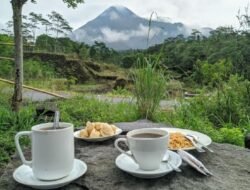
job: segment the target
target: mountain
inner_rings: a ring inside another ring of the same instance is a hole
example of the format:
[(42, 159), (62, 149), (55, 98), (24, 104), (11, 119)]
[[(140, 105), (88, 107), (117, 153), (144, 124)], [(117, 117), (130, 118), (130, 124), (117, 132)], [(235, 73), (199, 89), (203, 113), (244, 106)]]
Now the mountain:
[(149, 39), (149, 44), (147, 45), (149, 22), (147, 19), (140, 17), (127, 8), (122, 6), (112, 6), (107, 9), (97, 17), (74, 31), (70, 36), (71, 39), (80, 42), (84, 42), (88, 44), (92, 44), (96, 41), (100, 41), (104, 42), (107, 46), (117, 50), (138, 49), (144, 49), (152, 45), (161, 43), (167, 38), (176, 36), (182, 34), (185, 36), (189, 35), (192, 30), (181, 23), (173, 23), (156, 21), (152, 21), (151, 23)]

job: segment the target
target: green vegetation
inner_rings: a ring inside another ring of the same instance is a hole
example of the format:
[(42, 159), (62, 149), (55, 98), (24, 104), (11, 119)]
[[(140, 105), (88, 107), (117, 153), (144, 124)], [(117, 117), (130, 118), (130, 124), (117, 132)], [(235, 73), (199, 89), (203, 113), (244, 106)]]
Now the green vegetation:
[(82, 97), (78, 97), (71, 100), (64, 101), (58, 102), (58, 105), (62, 113), (62, 120), (74, 123), (76, 126), (80, 126), (84, 125), (87, 121), (96, 121), (113, 123), (114, 122), (129, 121), (133, 121), (139, 118), (135, 105), (128, 103), (122, 103), (114, 104), (95, 99), (91, 99)]
[(250, 132), (250, 120), (249, 116), (250, 104), (250, 82), (241, 78), (237, 76), (231, 76), (228, 83), (224, 83), (218, 90), (211, 94), (203, 93), (197, 97), (190, 100), (183, 101), (180, 106), (176, 108), (175, 112), (159, 112), (155, 115), (154, 119), (159, 122), (159, 121), (168, 123), (174, 126), (182, 128), (186, 128), (199, 131), (209, 135), (214, 141), (234, 144), (242, 146), (244, 145), (244, 137), (247, 132)]
[(184, 77), (190, 76), (193, 73), (197, 60), (204, 61), (210, 64), (213, 64), (223, 59), (230, 60), (232, 64), (232, 73), (241, 75), (250, 80), (250, 69), (249, 64), (250, 52), (250, 48), (248, 44), (250, 43), (250, 33), (242, 31), (238, 31), (232, 28), (220, 27), (212, 31), (209, 37), (205, 37), (198, 31), (193, 32), (191, 36), (187, 39), (180, 35), (175, 38), (166, 39), (164, 43), (150, 48), (143, 53), (147, 54), (156, 55), (156, 57), (161, 49), (162, 53), (162, 63), (170, 69), (180, 74)]
[[(56, 74), (55, 70), (47, 63), (36, 60), (27, 59), (29, 60), (25, 60), (24, 65), (24, 78), (26, 81), (33, 80), (37, 80), (46, 79), (48, 80), (52, 78), (55, 78), (57, 74)], [(5, 60), (0, 60), (0, 77), (11, 79), (15, 78), (14, 77), (14, 63), (13, 61)]]
[(141, 59), (138, 59), (137, 68), (134, 72), (133, 76), (134, 84), (134, 92), (137, 102), (137, 107), (141, 117), (144, 118), (152, 119), (152, 117), (154, 113), (159, 106), (160, 101), (163, 97), (165, 93), (166, 89), (166, 82), (164, 74), (162, 70), (156, 68), (159, 66), (158, 60), (154, 60), (145, 58)]
[(112, 96), (118, 97), (116, 96), (121, 97), (127, 97), (132, 96), (132, 93), (128, 90), (124, 88), (120, 87), (116, 88), (118, 89), (111, 89), (113, 90), (106, 95), (113, 97)]

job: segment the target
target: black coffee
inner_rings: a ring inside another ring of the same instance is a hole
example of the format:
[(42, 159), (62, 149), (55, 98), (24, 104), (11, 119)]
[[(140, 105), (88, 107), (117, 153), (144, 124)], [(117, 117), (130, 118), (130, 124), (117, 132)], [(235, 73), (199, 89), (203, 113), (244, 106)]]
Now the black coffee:
[[(48, 127), (40, 129), (41, 130), (54, 130), (54, 128), (52, 127)], [(58, 126), (60, 127), (55, 129), (57, 130), (60, 129), (58, 130), (66, 128), (68, 127), (62, 127)]]
[(132, 135), (132, 137), (137, 138), (158, 138), (164, 136), (160, 134), (150, 133), (142, 133), (138, 134)]

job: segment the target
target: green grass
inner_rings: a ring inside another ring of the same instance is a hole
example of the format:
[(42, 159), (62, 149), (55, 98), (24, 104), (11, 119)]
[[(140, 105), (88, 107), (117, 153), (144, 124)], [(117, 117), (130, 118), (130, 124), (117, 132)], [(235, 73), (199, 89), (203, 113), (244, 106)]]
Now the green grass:
[(128, 103), (124, 103), (126, 102), (114, 104), (98, 100), (93, 98), (91, 99), (83, 97), (76, 97), (76, 98), (69, 100), (58, 102), (58, 106), (59, 106), (61, 112), (61, 116), (63, 121), (72, 122), (76, 126), (80, 126), (84, 125), (88, 121), (96, 121), (114, 123), (112, 122), (133, 121), (139, 119), (139, 116), (137, 111), (135, 105)]
[(137, 107), (141, 117), (145, 118), (152, 119), (154, 113), (159, 107), (160, 100), (164, 97), (166, 90), (166, 80), (163, 72), (161, 69), (157, 69), (158, 66), (159, 68), (159, 63), (157, 59), (156, 60), (149, 58), (150, 59), (144, 58), (142, 59), (138, 59), (137, 65), (137, 69), (135, 70), (133, 74), (134, 86), (134, 94), (136, 98)]
[(132, 92), (124, 88), (119, 87), (116, 89), (112, 89), (112, 91), (107, 93), (107, 96), (112, 97), (129, 97), (133, 96)]

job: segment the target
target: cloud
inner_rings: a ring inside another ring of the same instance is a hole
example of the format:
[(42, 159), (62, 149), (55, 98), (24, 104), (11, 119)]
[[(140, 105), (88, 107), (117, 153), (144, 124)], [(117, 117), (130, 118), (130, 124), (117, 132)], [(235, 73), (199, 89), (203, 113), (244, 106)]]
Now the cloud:
[[(146, 26), (142, 24), (140, 24), (136, 30), (129, 30), (121, 31), (113, 30), (107, 27), (100, 28), (103, 35), (103, 37), (99, 36), (99, 41), (102, 41), (111, 43), (121, 41), (127, 41), (134, 37), (143, 37), (147, 38), (148, 34), (148, 26)], [(153, 37), (161, 32), (161, 29), (156, 27), (153, 27), (152, 29), (151, 27), (149, 39), (152, 39)]]
[[(54, 10), (62, 14), (67, 19), (74, 29), (76, 29), (83, 25), (87, 22), (95, 18), (107, 8), (113, 5), (119, 4), (127, 7), (140, 16), (148, 18), (153, 10), (161, 17), (170, 18), (174, 22), (182, 22), (188, 25), (201, 26), (206, 27), (206, 26), (215, 28), (219, 26), (232, 25), (238, 27), (238, 22), (236, 18), (237, 12), (239, 8), (244, 9), (244, 8), (250, 0), (125, 0), (85, 0), (85, 3), (80, 5), (75, 9), (70, 9), (60, 0), (56, 0), (50, 1), (48, 7), (48, 1), (42, 0), (38, 0), (36, 5), (28, 1), (24, 6), (23, 13), (27, 14), (32, 11), (38, 13), (42, 13), (44, 16)], [(2, 0), (1, 2), (0, 11), (1, 15), (0, 20), (1, 23), (5, 23), (12, 18), (12, 11), (10, 1)]]
[(126, 41), (130, 38), (129, 35), (126, 34), (126, 31), (121, 32), (114, 30), (111, 29), (107, 27), (103, 27), (105, 28), (101, 28), (101, 31), (103, 35), (103, 39), (102, 40), (106, 42), (112, 42), (110, 43), (114, 42), (121, 41)]

